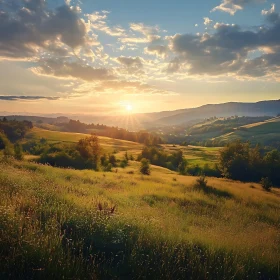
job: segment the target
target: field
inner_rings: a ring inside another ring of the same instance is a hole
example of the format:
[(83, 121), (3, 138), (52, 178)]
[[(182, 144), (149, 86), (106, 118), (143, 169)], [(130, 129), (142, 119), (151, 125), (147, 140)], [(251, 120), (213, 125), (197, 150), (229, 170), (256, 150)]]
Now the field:
[[(89, 137), (89, 134), (75, 133), (67, 132), (63, 132), (47, 130), (35, 127), (26, 134), (26, 139), (32, 139), (39, 140), (42, 138), (44, 138), (50, 142), (55, 142), (74, 143), (78, 142), (82, 138)], [(104, 150), (110, 153), (114, 152), (129, 151), (132, 155), (138, 154), (141, 150), (143, 146), (141, 144), (129, 141), (114, 139), (106, 137), (98, 136), (101, 145)]]
[[(186, 158), (190, 167), (196, 165), (202, 167), (206, 164), (213, 167), (218, 160), (218, 155), (220, 148), (189, 146), (185, 146), (165, 144), (167, 145), (160, 145), (166, 152), (171, 153), (182, 149), (185, 159)], [(106, 137), (98, 136), (101, 145), (106, 152), (110, 153), (114, 152), (117, 158), (123, 158), (126, 151), (131, 155), (132, 155), (136, 158), (142, 151), (143, 145), (141, 144), (129, 141), (114, 139)], [(26, 136), (27, 139), (33, 139), (38, 140), (44, 138), (51, 142), (77, 143), (81, 138), (83, 138), (90, 136), (87, 134), (64, 132), (46, 130), (36, 127), (34, 127)], [(27, 158), (31, 159), (33, 158), (27, 155)]]
[(166, 151), (170, 152), (170, 153), (175, 151), (182, 150), (184, 156), (187, 160), (189, 166), (192, 166), (197, 165), (201, 167), (208, 163), (209, 167), (214, 167), (217, 162), (218, 162), (219, 152), (221, 148), (219, 147), (207, 147), (193, 146), (189, 145), (187, 146), (173, 145), (167, 144), (169, 145), (162, 145)]
[(266, 145), (268, 145), (272, 142), (277, 140), (280, 139), (280, 117), (278, 117), (266, 121), (242, 126), (238, 128), (233, 132), (214, 138), (216, 140), (218, 140), (224, 143), (238, 139), (240, 139), (243, 141), (249, 141), (253, 144), (258, 144), (258, 143)]
[(1, 279), (18, 279), (20, 275), (25, 279), (199, 279), (275, 279), (279, 278), (280, 244), (280, 191), (276, 189), (269, 193), (263, 191), (260, 186), (219, 179), (209, 179), (207, 190), (194, 187), (196, 178), (178, 175), (166, 169), (152, 166), (152, 176), (143, 176), (138, 172), (139, 162), (130, 161), (129, 167), (110, 173), (95, 172), (88, 170), (81, 171), (55, 168), (26, 162), (9, 161), (6, 164), (3, 160), (0, 164), (0, 237), (1, 259), (0, 263)]

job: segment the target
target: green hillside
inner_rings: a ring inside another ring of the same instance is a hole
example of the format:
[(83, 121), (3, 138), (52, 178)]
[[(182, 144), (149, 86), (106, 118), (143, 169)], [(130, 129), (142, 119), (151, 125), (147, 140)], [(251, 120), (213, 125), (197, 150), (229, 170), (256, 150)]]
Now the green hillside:
[[(47, 141), (54, 142), (76, 143), (82, 138), (88, 137), (90, 135), (88, 134), (65, 132), (47, 130), (35, 127), (26, 134), (26, 139), (32, 139), (39, 140), (44, 137)], [(134, 142), (123, 140), (114, 139), (106, 137), (98, 136), (101, 145), (105, 150), (110, 152), (115, 151), (119, 152), (120, 151), (134, 150), (139, 151), (141, 150), (143, 145)]]
[(280, 117), (275, 118), (265, 121), (256, 123), (243, 126), (236, 128), (234, 132), (228, 133), (213, 139), (217, 142), (224, 143), (238, 139), (245, 141), (249, 141), (253, 144), (258, 144), (269, 145), (278, 141), (280, 141)]
[(269, 193), (263, 191), (259, 185), (246, 184), (220, 179), (209, 179), (207, 190), (195, 186), (196, 177), (180, 176), (164, 168), (152, 167), (151, 176), (144, 176), (139, 173), (139, 163), (131, 161), (129, 166), (116, 173), (106, 173), (87, 170), (80, 171), (56, 168), (11, 160), (7, 162), (0, 162), (0, 272), (0, 279), (158, 279), (276, 279), (279, 275), (279, 265), (280, 247), (279, 240), (280, 192), (276, 189)]

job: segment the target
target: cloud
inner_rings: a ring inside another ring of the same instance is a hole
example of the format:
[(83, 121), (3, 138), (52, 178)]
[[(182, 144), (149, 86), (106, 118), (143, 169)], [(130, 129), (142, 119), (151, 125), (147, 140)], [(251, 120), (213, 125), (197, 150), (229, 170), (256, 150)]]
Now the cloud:
[(205, 17), (203, 18), (204, 20), (204, 25), (209, 25), (214, 21), (209, 18), (209, 17)]
[(128, 68), (142, 68), (143, 66), (141, 58), (137, 57), (126, 57), (122, 56), (117, 58), (117, 62), (127, 67)]
[(141, 34), (142, 36), (143, 37), (133, 36), (128, 36), (118, 39), (123, 43), (150, 43), (155, 42), (158, 40), (160, 40), (161, 36), (159, 35), (160, 31), (159, 27), (155, 26), (149, 26), (145, 25), (142, 23), (131, 23), (130, 26), (130, 31), (136, 32)]
[(237, 11), (242, 10), (243, 10), (244, 7), (249, 4), (257, 4), (262, 3), (267, 1), (265, 0), (222, 0), (221, 4), (212, 9), (212, 12), (216, 11), (220, 11), (228, 13), (232, 15), (234, 15)]
[(167, 54), (169, 50), (169, 47), (165, 45), (151, 45), (153, 44), (150, 45), (146, 48), (144, 50), (145, 53), (149, 54), (153, 54), (159, 57), (165, 57)]
[(4, 7), (0, 13), (0, 56), (5, 58), (14, 59), (28, 59), (38, 57), (43, 49), (45, 51), (55, 52), (69, 48), (72, 49), (86, 45), (87, 41), (87, 28), (86, 24), (79, 14), (80, 12), (77, 7), (71, 7), (65, 4), (54, 10), (48, 10), (44, 0), (13, 1), (9, 5), (8, 0), (4, 0)]
[(74, 62), (64, 61), (60, 59), (50, 59), (42, 61), (39, 67), (33, 68), (33, 72), (40, 75), (45, 75), (65, 78), (80, 79), (86, 81), (105, 80), (116, 79), (113, 75), (108, 69), (104, 68), (94, 68), (88, 65), (78, 62)]
[(92, 94), (96, 95), (113, 94), (142, 95), (175, 95), (175, 93), (170, 91), (162, 90), (155, 87), (146, 83), (137, 81), (115, 80), (109, 81), (101, 81), (89, 83), (84, 83), (80, 85), (74, 89), (74, 94), (78, 95), (83, 95), (87, 94), (92, 95)]
[[(187, 76), (208, 75), (212, 76), (225, 75), (234, 76), (238, 78), (248, 78), (263, 77), (277, 79), (280, 74), (280, 40), (279, 36), (280, 28), (280, 15), (273, 9), (267, 13), (263, 13), (267, 23), (256, 31), (249, 30), (244, 30), (239, 26), (220, 23), (214, 24), (215, 32), (212, 34), (191, 35), (193, 34), (177, 34), (170, 39), (172, 54), (172, 59), (167, 70), (168, 73), (184, 72)], [(254, 58), (249, 57), (252, 51), (257, 51), (258, 55)]]
[(107, 24), (106, 19), (107, 21), (107, 15), (110, 13), (106, 11), (101, 11), (103, 12), (95, 12), (91, 14), (86, 14), (86, 17), (89, 19), (91, 28), (96, 30), (101, 31), (111, 36), (121, 37), (126, 35), (126, 30), (119, 26), (115, 26), (111, 27)]
[(3, 95), (5, 96), (0, 96), (0, 100), (9, 101), (16, 101), (21, 100), (32, 101), (45, 99), (46, 100), (58, 100), (59, 98), (60, 97), (55, 97), (39, 96), (19, 96)]

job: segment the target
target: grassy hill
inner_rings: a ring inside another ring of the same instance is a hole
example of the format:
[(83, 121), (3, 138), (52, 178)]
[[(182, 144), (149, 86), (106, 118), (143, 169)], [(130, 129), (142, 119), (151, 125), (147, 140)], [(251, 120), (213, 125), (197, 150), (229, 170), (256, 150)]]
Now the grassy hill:
[(153, 166), (151, 176), (144, 176), (139, 173), (139, 163), (131, 161), (129, 167), (122, 169), (117, 173), (106, 173), (87, 170), (81, 171), (55, 168), (26, 162), (0, 161), (0, 279), (162, 279), (275, 279), (279, 278), (280, 245), (279, 241), (280, 191), (276, 189), (269, 193), (263, 191), (259, 185), (246, 184), (220, 179), (209, 179), (207, 190), (195, 187), (195, 177), (180, 176), (166, 169)]
[[(26, 139), (32, 139), (39, 140), (44, 137), (47, 141), (54, 142), (76, 143), (81, 139), (89, 136), (89, 134), (66, 132), (54, 131), (42, 129), (42, 128), (35, 127), (26, 134)], [(114, 139), (106, 137), (98, 136), (101, 146), (108, 152), (112, 152), (129, 151), (132, 153), (139, 153), (141, 150), (143, 145), (138, 143), (129, 141), (123, 140)]]
[[(171, 153), (180, 150), (182, 150), (185, 158), (187, 159), (190, 166), (198, 165), (198, 166), (202, 167), (206, 164), (209, 164), (210, 166), (214, 166), (218, 159), (218, 155), (220, 148), (207, 147), (185, 146), (165, 144), (167, 145), (160, 145), (166, 152)], [(122, 140), (114, 139), (106, 137), (98, 136), (101, 145), (105, 151), (109, 153), (116, 152), (116, 156), (119, 158), (123, 158), (127, 150), (131, 156), (137, 157), (142, 152), (143, 145), (138, 143)], [(41, 128), (35, 127), (26, 134), (26, 139), (31, 139), (40, 140), (42, 137), (51, 142), (55, 142), (76, 143), (82, 138), (88, 137), (88, 134), (75, 133), (45, 130)], [(33, 159), (33, 156), (27, 156), (28, 159)]]
[(279, 141), (280, 137), (280, 117), (276, 117), (278, 118), (273, 118), (268, 120), (247, 125), (236, 128), (234, 132), (228, 133), (213, 139), (219, 141), (222, 143), (224, 143), (238, 139), (240, 139), (243, 141), (249, 141), (253, 144), (261, 144), (268, 145), (273, 142)]

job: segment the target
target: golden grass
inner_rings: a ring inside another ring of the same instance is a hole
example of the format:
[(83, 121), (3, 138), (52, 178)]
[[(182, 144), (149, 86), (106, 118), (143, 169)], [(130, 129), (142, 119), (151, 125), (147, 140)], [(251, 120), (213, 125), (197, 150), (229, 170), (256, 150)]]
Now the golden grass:
[[(275, 189), (271, 192), (266, 192), (257, 184), (248, 184), (221, 179), (208, 178), (209, 193), (194, 188), (196, 177), (180, 176), (173, 172), (163, 168), (152, 166), (152, 176), (143, 176), (138, 172), (139, 162), (130, 161), (129, 167), (109, 173), (96, 172), (88, 170), (81, 171), (55, 168), (28, 163), (13, 162), (9, 165), (1, 164), (0, 178), (1, 198), (1, 212), (13, 214), (18, 211), (18, 203), (22, 204), (36, 212), (36, 203), (34, 203), (34, 191), (38, 184), (38, 191), (57, 197), (76, 208), (88, 211), (94, 211), (99, 203), (109, 206), (117, 205), (117, 214), (114, 218), (122, 223), (139, 229), (151, 236), (178, 244), (200, 244), (214, 252), (221, 250), (240, 257), (241, 262), (251, 258), (272, 270), (276, 271), (280, 260), (280, 218), (280, 189)], [(10, 183), (15, 191), (9, 199), (4, 195)]]

